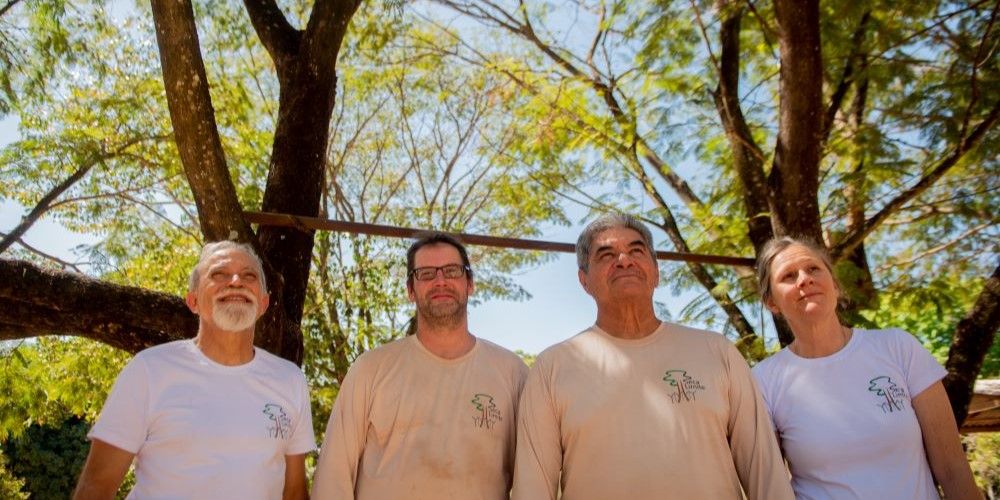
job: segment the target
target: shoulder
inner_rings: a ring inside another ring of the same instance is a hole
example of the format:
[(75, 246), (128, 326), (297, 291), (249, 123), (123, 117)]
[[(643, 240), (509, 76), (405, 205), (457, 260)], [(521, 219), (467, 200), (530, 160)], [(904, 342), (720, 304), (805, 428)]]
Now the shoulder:
[(522, 358), (515, 353), (488, 340), (477, 337), (476, 340), (485, 355), (489, 357), (495, 362), (503, 363), (517, 367), (526, 366)]
[(730, 364), (736, 360), (743, 364), (747, 363), (733, 343), (721, 333), (667, 322), (663, 322), (662, 331), (662, 341), (672, 350), (687, 352), (700, 357), (705, 360), (717, 359), (726, 364)]
[(148, 360), (179, 355), (190, 350), (194, 345), (193, 339), (181, 339), (149, 347), (137, 353), (134, 359), (141, 359)]
[(356, 372), (365, 372), (371, 370), (377, 371), (381, 365), (396, 365), (401, 358), (414, 354), (410, 351), (417, 348), (412, 343), (417, 341), (415, 336), (411, 335), (396, 339), (361, 353), (351, 364), (347, 373)]
[(161, 344), (147, 348), (139, 352), (128, 362), (128, 367), (133, 367), (142, 366), (148, 369), (156, 369), (160, 367), (183, 365), (186, 361), (192, 360), (191, 354), (193, 349), (198, 349), (194, 344), (193, 339), (182, 339)]
[(265, 372), (282, 378), (300, 379), (304, 381), (304, 375), (301, 368), (290, 361), (275, 355), (261, 348), (256, 348), (255, 355), (261, 357), (258, 361), (263, 368)]
[(912, 352), (916, 350), (925, 350), (923, 346), (916, 337), (904, 330), (898, 328), (878, 329), (857, 329), (856, 327), (853, 331), (862, 348), (869, 350), (874, 350), (882, 352), (887, 352), (895, 354), (904, 354)]
[(557, 343), (545, 349), (536, 357), (535, 366), (548, 363), (587, 350), (602, 340), (602, 336), (593, 327), (589, 327), (567, 339)]
[(755, 377), (762, 382), (772, 379), (786, 367), (789, 357), (787, 347), (786, 347), (757, 363), (751, 370)]

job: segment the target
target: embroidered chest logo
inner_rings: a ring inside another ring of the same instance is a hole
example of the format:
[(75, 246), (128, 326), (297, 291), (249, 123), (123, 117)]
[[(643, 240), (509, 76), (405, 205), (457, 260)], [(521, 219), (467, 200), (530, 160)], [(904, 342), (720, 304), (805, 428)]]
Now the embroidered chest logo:
[(287, 415), (284, 409), (278, 404), (269, 403), (264, 406), (262, 413), (267, 416), (267, 422), (266, 427), (267, 437), (278, 439), (287, 439), (291, 431), (291, 420)]
[(904, 411), (908, 401), (907, 394), (904, 389), (895, 384), (888, 376), (880, 376), (874, 378), (869, 381), (868, 391), (873, 392), (875, 396), (880, 398), (877, 404), (884, 413), (890, 413)]
[(476, 413), (473, 417), (475, 426), (481, 428), (492, 429), (498, 422), (502, 421), (501, 413), (494, 402), (494, 398), (490, 394), (476, 393), (471, 401)]
[(675, 369), (666, 371), (663, 379), (668, 385), (675, 389), (669, 394), (672, 402), (677, 403), (688, 402), (696, 400), (696, 394), (705, 389), (700, 381), (687, 374), (686, 370)]

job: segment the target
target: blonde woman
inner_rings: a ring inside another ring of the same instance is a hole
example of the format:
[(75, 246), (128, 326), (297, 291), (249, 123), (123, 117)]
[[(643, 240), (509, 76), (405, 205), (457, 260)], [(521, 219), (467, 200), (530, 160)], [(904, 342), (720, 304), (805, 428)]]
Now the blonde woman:
[(911, 335), (898, 329), (880, 330), (851, 329), (841, 323), (836, 312), (841, 290), (834, 277), (830, 260), (824, 249), (806, 241), (785, 237), (771, 240), (762, 251), (756, 268), (764, 306), (787, 321), (795, 337), (792, 343), (754, 368), (792, 476), (792, 486), (798, 499), (938, 499), (935, 479), (941, 486), (948, 499), (981, 499), (958, 438), (957, 426), (941, 381), (946, 372)]

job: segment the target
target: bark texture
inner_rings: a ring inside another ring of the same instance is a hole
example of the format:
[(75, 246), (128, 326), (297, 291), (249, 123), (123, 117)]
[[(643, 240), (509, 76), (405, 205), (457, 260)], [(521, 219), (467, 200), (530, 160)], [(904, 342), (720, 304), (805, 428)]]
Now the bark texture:
[(983, 362), (994, 341), (1000, 325), (1000, 264), (986, 281), (983, 289), (969, 313), (958, 323), (950, 349), (946, 366), (948, 373), (943, 382), (951, 402), (957, 423), (960, 427), (967, 416), (975, 381), (982, 367)]
[(197, 317), (190, 312), (180, 297), (135, 287), (118, 285), (67, 272), (47, 270), (25, 261), (0, 259), (0, 334), (0, 341), (44, 335), (69, 335), (85, 337), (134, 353), (151, 346), (178, 339), (193, 337), (197, 330)]

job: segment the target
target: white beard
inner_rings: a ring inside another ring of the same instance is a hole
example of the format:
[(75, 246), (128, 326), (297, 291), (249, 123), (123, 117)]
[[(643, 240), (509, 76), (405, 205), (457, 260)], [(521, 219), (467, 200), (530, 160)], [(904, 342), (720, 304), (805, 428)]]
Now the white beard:
[(234, 332), (238, 332), (246, 330), (253, 326), (256, 320), (257, 303), (254, 300), (249, 303), (237, 302), (216, 302), (212, 315), (212, 319), (219, 328), (225, 331)]

